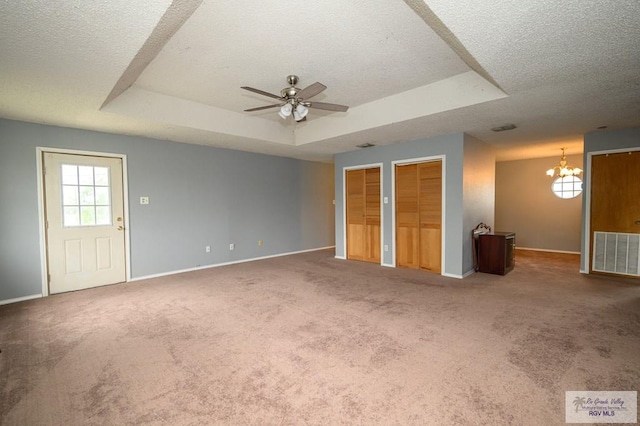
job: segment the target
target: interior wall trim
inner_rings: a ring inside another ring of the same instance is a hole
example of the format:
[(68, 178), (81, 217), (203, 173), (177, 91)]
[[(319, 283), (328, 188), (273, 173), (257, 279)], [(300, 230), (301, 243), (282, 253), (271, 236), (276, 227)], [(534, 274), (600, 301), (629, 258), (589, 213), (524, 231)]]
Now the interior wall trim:
[(258, 257), (226, 262), (208, 265), (185, 269), (172, 271), (161, 273), (132, 278), (127, 282), (132, 282), (155, 278), (167, 276), (189, 272), (226, 266), (273, 258), (293, 255), (316, 251), (327, 250), (336, 247), (334, 246), (328, 246), (326, 247), (315, 248), (291, 252), (277, 254)]
[(11, 299), (1, 300), (0, 301), (0, 305), (3, 305), (15, 303), (26, 301), (39, 298), (41, 298), (44, 296), (41, 294), (35, 294), (33, 295), (25, 296)]
[(571, 254), (580, 255), (580, 252), (574, 251), (555, 250), (549, 249), (532, 248), (524, 247), (516, 247), (516, 250), (525, 250), (530, 251), (545, 252), (554, 253), (567, 254)]

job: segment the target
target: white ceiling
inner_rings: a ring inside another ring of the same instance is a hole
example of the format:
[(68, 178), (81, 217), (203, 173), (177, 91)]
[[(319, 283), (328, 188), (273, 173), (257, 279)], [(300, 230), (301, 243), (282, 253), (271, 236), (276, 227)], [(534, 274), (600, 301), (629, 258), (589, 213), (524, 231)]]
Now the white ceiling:
[[(499, 160), (557, 156), (563, 146), (569, 155), (582, 152), (582, 135), (603, 125), (611, 129), (640, 126), (640, 1), (634, 0), (529, 0), (523, 3), (504, 0), (469, 0), (462, 5), (448, 0), (327, 0), (320, 2), (301, 2), (292, 0), (236, 1), (190, 0), (97, 0), (69, 1), (28, 0), (0, 3), (0, 116), (11, 119), (163, 139), (329, 162), (335, 153), (353, 150), (364, 141), (381, 145), (453, 132), (466, 132), (496, 147)], [(239, 88), (246, 85), (279, 95), (289, 74), (298, 74), (300, 89), (318, 80), (329, 88), (312, 100), (350, 105), (348, 113), (311, 110), (305, 123), (279, 119), (276, 108), (245, 114), (244, 109), (275, 103), (271, 99)], [(512, 123), (518, 127), (514, 130), (495, 134), (490, 128)]]

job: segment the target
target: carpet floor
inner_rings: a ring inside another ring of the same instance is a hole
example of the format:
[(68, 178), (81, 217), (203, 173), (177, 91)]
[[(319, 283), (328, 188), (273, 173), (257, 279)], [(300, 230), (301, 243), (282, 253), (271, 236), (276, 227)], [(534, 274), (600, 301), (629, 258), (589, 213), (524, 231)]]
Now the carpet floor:
[(578, 271), (578, 256), (518, 251), (515, 270), (504, 277), (478, 273), (461, 281), (418, 271), (333, 259), (333, 251), (319, 251), (86, 290), (0, 306), (0, 425), (319, 425), (336, 424), (389, 425), (561, 425), (565, 419), (565, 390), (638, 390), (640, 386), (640, 280), (581, 275)]

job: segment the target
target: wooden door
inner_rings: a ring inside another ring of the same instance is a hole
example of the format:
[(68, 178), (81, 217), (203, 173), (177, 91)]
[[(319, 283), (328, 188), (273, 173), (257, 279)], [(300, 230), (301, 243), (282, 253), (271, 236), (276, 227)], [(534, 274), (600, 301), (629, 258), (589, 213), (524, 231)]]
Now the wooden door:
[[(591, 248), (594, 249), (594, 232), (606, 232), (626, 234), (640, 234), (640, 150), (631, 152), (599, 155), (592, 156), (591, 173), (591, 204), (590, 208), (591, 216), (590, 226), (591, 232)], [(590, 262), (594, 261), (592, 256)]]
[(419, 202), (420, 234), (420, 268), (424, 269), (437, 273), (441, 273), (441, 244), (442, 180), (442, 161), (430, 162), (418, 164), (419, 186), (420, 195)]
[(346, 172), (346, 186), (347, 236), (347, 259), (364, 260), (365, 256), (364, 250), (365, 228), (365, 174), (363, 169), (359, 170), (351, 170)]
[(374, 168), (370, 169), (365, 169), (365, 227), (364, 260), (369, 262), (380, 263), (381, 259), (380, 244), (381, 246), (381, 223), (380, 219), (381, 215), (380, 192), (380, 168)]
[(419, 224), (418, 193), (418, 171), (417, 164), (411, 164), (407, 165), (398, 165), (395, 170), (396, 176), (395, 182), (396, 200), (396, 262), (397, 266), (417, 269), (419, 266), (419, 232), (418, 228)]
[(44, 153), (44, 173), (46, 233), (49, 281), (49, 290), (51, 294), (89, 288), (104, 285), (126, 281), (125, 262), (123, 177), (122, 168), (121, 158), (98, 157), (53, 153)]
[(400, 165), (396, 166), (396, 260), (397, 266), (418, 269), (423, 269), (438, 273), (441, 273), (441, 252), (442, 170), (442, 161), (436, 161), (417, 164)]
[(380, 205), (380, 168), (349, 170), (346, 174), (346, 200), (347, 258), (353, 260), (359, 260), (380, 263), (381, 258), (380, 247), (381, 238)]

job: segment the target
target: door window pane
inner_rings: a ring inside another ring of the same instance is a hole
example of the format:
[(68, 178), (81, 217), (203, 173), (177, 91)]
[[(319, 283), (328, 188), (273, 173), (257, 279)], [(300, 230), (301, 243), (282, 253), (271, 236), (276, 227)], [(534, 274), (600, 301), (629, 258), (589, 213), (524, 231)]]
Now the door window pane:
[(94, 191), (94, 187), (92, 186), (80, 186), (80, 205), (95, 205)]
[(64, 205), (68, 206), (71, 205), (79, 205), (78, 186), (63, 185), (63, 197)]
[(107, 225), (111, 224), (111, 210), (109, 206), (96, 206), (96, 225)]
[(110, 190), (110, 168), (79, 165), (64, 164), (61, 169), (62, 183), (63, 221), (65, 227), (81, 226), (112, 225)]
[(80, 225), (79, 207), (75, 206), (69, 207), (65, 206), (63, 212), (64, 210), (64, 226), (76, 226)]
[(105, 167), (96, 167), (94, 168), (95, 180), (95, 185), (98, 186), (109, 186), (109, 168)]
[(107, 187), (95, 187), (95, 204), (98, 205), (103, 206), (107, 206), (110, 204), (109, 195), (109, 188)]
[(94, 185), (93, 170), (94, 168), (91, 166), (80, 166), (78, 167), (79, 175), (79, 181), (80, 185)]
[(95, 206), (85, 206), (81, 207), (81, 225), (86, 226), (94, 225), (96, 224), (95, 217)]
[(78, 185), (78, 167), (74, 165), (62, 165), (62, 185)]

